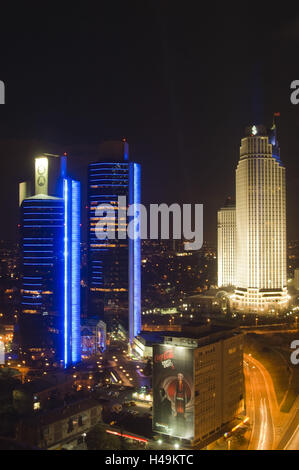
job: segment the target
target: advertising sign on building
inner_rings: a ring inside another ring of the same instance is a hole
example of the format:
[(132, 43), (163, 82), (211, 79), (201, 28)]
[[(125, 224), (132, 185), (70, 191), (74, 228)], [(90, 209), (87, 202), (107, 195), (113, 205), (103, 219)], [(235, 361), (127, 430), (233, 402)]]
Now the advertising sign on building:
[(153, 430), (165, 434), (176, 437), (192, 440), (194, 433), (194, 374), (193, 370), (194, 358), (193, 360), (194, 349), (190, 348), (165, 345), (155, 345), (153, 349)]

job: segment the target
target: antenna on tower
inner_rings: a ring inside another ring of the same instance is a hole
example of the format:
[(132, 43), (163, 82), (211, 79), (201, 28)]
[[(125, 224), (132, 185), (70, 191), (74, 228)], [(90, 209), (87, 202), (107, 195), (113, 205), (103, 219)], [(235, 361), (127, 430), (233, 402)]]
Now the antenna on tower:
[(276, 118), (279, 117), (280, 117), (280, 112), (274, 112), (273, 115), (273, 122), (272, 126), (270, 130), (269, 136), (269, 140), (275, 150), (277, 156), (279, 157), (279, 150), (277, 137), (277, 133)]

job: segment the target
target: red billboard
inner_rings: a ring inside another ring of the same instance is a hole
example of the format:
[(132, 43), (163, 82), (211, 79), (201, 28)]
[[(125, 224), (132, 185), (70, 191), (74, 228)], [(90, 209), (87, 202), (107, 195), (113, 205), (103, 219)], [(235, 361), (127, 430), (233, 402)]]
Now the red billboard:
[(193, 370), (194, 356), (194, 349), (185, 347), (166, 345), (155, 345), (153, 348), (153, 430), (165, 434), (190, 440), (194, 437), (194, 374)]

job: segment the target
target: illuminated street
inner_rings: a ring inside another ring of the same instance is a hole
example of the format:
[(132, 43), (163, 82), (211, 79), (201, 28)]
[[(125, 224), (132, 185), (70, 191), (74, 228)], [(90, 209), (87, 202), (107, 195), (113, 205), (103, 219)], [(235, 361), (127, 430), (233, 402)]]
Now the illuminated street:
[(259, 5), (231, 9), (204, 11), (201, 3), (163, 2), (100, 2), (85, 9), (78, 3), (66, 8), (41, 8), (3, 3), (1, 11), (0, 138), (0, 211), (3, 219), (0, 225), (0, 450), (41, 450), (43, 455), (75, 450), (97, 452), (97, 464), (141, 468), (151, 465), (204, 465), (202, 458), (213, 459), (215, 455), (254, 457), (256, 451), (299, 450), (299, 224), (298, 220), (299, 74), (299, 16), (294, 9)]
[(249, 355), (244, 355), (245, 359), (245, 367), (244, 367), (246, 383), (247, 409), (247, 414), (249, 415), (252, 426), (252, 432), (248, 449), (263, 450), (270, 450), (273, 448), (274, 440), (274, 429), (271, 412), (270, 403), (271, 398), (268, 392), (269, 389), (266, 382), (266, 378), (257, 361), (253, 360)]
[(112, 343), (110, 347), (107, 349), (103, 355), (104, 360), (106, 360), (111, 371), (115, 375), (116, 379), (121, 380), (122, 384), (134, 387), (146, 386), (150, 387), (150, 382), (149, 378), (144, 375), (143, 372), (146, 365), (144, 361), (132, 358), (128, 353), (128, 347), (122, 342), (118, 341)]
[(282, 450), (298, 450), (299, 448), (299, 410), (297, 409), (286, 430), (284, 434), (277, 447), (277, 449)]

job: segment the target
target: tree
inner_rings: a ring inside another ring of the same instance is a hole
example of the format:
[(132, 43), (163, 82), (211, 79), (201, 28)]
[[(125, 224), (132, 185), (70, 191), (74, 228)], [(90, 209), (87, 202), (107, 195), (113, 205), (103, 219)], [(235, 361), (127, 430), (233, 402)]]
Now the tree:
[(121, 450), (121, 444), (119, 438), (110, 435), (106, 432), (105, 428), (98, 424), (90, 430), (87, 434), (86, 439), (86, 443), (88, 450)]
[(98, 424), (94, 427), (87, 433), (86, 440), (87, 450), (114, 450), (133, 449), (135, 446), (128, 442), (124, 437), (118, 436), (113, 436), (107, 433), (105, 428), (100, 424)]

